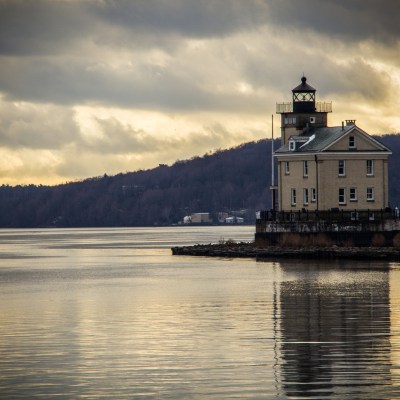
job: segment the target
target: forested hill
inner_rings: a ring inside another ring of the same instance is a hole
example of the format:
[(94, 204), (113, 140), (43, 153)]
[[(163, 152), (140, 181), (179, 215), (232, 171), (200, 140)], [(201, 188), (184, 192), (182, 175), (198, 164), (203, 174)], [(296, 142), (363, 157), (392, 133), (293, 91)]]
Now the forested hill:
[[(184, 161), (178, 161), (171, 166), (161, 165), (157, 168), (112, 176), (104, 176), (56, 186), (37, 186), (33, 185), (12, 187), (6, 185), (0, 186), (0, 227), (85, 227), (108, 226), (147, 226), (177, 224), (186, 215), (197, 212), (209, 212), (215, 219), (219, 212), (240, 212), (248, 223), (254, 223), (255, 210), (271, 208), (270, 194), (271, 166), (271, 141), (263, 140), (258, 142), (250, 142), (235, 148), (221, 151)], [(391, 206), (400, 205), (400, 134), (377, 137), (379, 141), (391, 148), (393, 154), (389, 160), (389, 197)], [(279, 146), (279, 141), (275, 141), (275, 148)]]

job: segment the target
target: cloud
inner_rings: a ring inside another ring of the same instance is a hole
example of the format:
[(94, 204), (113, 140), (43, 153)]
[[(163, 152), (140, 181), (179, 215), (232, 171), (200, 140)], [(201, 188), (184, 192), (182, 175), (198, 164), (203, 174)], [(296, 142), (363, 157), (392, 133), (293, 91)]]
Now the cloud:
[(0, 104), (3, 116), (0, 120), (0, 142), (1, 146), (13, 149), (20, 149), (24, 148), (50, 150), (55, 149), (59, 149), (79, 139), (79, 129), (74, 121), (74, 112), (70, 109), (53, 105), (36, 105), (32, 103), (10, 103), (3, 101)]
[(378, 2), (374, 0), (365, 0), (361, 2), (357, 0), (299, 0), (295, 1), (285, 0), (269, 1), (269, 23), (279, 26), (283, 25), (299, 31), (312, 31), (330, 38), (332, 37), (353, 42), (371, 40), (389, 45), (399, 41), (400, 29), (398, 22), (398, 2), (394, 0), (382, 0)]
[(80, 41), (83, 37), (87, 37), (92, 30), (92, 24), (97, 23), (85, 9), (89, 2), (65, 1), (38, 0), (33, 2), (22, 0), (0, 0), (0, 54), (6, 55), (23, 56), (57, 54), (64, 53), (66, 48)]
[(0, 151), (4, 158), (0, 162), (0, 177), (7, 182), (54, 182), (150, 167), (203, 154), (212, 149), (228, 147), (269, 136), (270, 116), (275, 110), (275, 102), (291, 101), (291, 89), (298, 85), (303, 71), (317, 91), (317, 100), (333, 101), (332, 122), (337, 125), (345, 118), (353, 118), (371, 134), (399, 131), (400, 119), (396, 116), (400, 104), (396, 94), (400, 85), (400, 26), (397, 22), (397, 2), (393, 0), (372, 1), (338, 0), (247, 0), (118, 0), (36, 0), (0, 0)]

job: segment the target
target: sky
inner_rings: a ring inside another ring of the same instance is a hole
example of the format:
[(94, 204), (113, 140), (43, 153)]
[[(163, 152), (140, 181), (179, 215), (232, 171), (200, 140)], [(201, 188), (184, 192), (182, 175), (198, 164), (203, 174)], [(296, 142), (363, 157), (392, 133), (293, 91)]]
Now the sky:
[(298, 85), (303, 74), (317, 91), (317, 101), (332, 101), (333, 113), (329, 115), (328, 125), (336, 126), (346, 119), (355, 119), (358, 126), (371, 134), (400, 133), (400, 25), (398, 21), (399, 0), (34, 0), (0, 0), (0, 185), (39, 184), (50, 185), (156, 167), (245, 143), (271, 137), (271, 121), (274, 114), (274, 134), (279, 137), (280, 116), (275, 114), (276, 103), (291, 101), (291, 90)]

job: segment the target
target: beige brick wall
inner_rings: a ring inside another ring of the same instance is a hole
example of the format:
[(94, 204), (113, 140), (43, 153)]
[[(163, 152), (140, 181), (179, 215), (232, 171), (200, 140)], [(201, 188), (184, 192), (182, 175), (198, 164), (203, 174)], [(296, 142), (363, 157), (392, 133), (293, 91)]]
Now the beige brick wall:
[[(309, 156), (302, 159), (293, 157), (281, 158), (278, 163), (279, 185), (281, 189), (279, 200), (279, 206), (281, 210), (298, 210), (304, 208), (311, 210), (317, 209), (324, 210), (332, 208), (349, 209), (378, 209), (385, 208), (388, 204), (387, 167), (387, 155), (379, 158), (375, 155), (357, 155), (357, 157), (345, 154), (341, 156), (318, 154), (318, 167), (313, 156)], [(367, 176), (366, 159), (374, 159), (374, 172), (373, 176)], [(338, 158), (345, 160), (345, 176), (338, 176)], [(339, 204), (339, 188), (345, 188), (345, 204)], [(367, 201), (367, 187), (374, 188), (374, 201)], [(311, 202), (311, 188), (317, 188), (318, 202)], [(291, 203), (291, 188), (296, 189), (297, 201), (295, 207)], [(309, 198), (308, 205), (303, 202), (303, 188), (308, 188)], [(356, 188), (356, 201), (350, 201), (350, 187)], [(303, 177), (303, 163), (306, 159), (308, 163), (308, 177)], [(290, 173), (286, 175), (284, 162), (289, 160)], [(318, 180), (316, 175), (318, 169)]]
[(348, 135), (344, 136), (341, 140), (336, 143), (329, 148), (330, 151), (349, 151), (349, 136), (354, 136), (355, 140), (356, 150), (359, 151), (369, 151), (376, 150), (376, 146), (374, 143), (367, 139), (362, 135), (355, 131), (351, 131)]
[[(279, 162), (279, 170), (280, 186), (283, 189), (279, 201), (280, 209), (286, 210), (306, 208), (310, 210), (316, 209), (316, 202), (311, 202), (311, 189), (316, 187), (316, 172), (314, 157), (310, 156), (297, 160), (290, 160), (289, 163), (290, 170), (289, 174), (285, 174), (285, 162)], [(297, 200), (295, 205), (291, 205), (291, 190), (292, 188), (296, 189)], [(304, 161), (308, 161), (308, 176), (304, 176), (303, 171), (304, 165)], [(304, 203), (304, 194), (303, 190), (308, 188), (308, 205)]]

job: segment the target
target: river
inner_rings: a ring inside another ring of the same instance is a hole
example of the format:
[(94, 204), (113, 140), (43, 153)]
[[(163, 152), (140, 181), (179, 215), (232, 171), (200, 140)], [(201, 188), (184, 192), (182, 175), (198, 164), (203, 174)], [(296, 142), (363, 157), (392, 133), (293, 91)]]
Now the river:
[(258, 262), (254, 260), (172, 256), (170, 248), (175, 245), (214, 243), (226, 240), (251, 241), (255, 228), (246, 226), (226, 227), (163, 227), (157, 228), (0, 230), (0, 399), (7, 399), (206, 399), (400, 399), (400, 263), (278, 260), (274, 262)]

